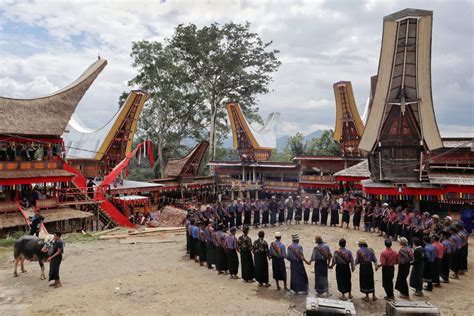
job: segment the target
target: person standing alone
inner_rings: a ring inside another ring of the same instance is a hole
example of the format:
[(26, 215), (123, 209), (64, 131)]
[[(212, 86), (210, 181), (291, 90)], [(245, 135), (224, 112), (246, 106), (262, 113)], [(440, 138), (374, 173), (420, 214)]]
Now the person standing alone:
[(50, 286), (54, 286), (56, 288), (61, 287), (61, 285), (59, 273), (60, 265), (62, 261), (62, 256), (64, 252), (64, 243), (61, 238), (61, 232), (57, 231), (54, 235), (54, 239), (52, 251), (52, 255), (46, 260), (50, 263), (49, 278), (49, 282), (54, 281)]

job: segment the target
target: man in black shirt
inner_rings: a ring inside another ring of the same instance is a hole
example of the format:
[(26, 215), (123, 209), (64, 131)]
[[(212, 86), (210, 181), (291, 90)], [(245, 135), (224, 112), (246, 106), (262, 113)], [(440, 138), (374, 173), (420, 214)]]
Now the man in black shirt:
[(61, 239), (61, 232), (55, 232), (52, 253), (50, 257), (48, 257), (47, 261), (50, 262), (49, 278), (49, 282), (56, 281), (49, 286), (53, 286), (56, 288), (61, 287), (61, 284), (59, 274), (59, 270), (62, 259), (62, 255), (64, 250), (64, 243)]

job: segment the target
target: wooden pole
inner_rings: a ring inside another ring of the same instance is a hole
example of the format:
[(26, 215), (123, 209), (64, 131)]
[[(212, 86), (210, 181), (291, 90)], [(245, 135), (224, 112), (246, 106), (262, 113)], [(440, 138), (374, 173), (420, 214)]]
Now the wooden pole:
[(97, 209), (96, 224), (96, 231), (99, 231), (100, 229), (100, 207), (101, 206), (97, 205)]

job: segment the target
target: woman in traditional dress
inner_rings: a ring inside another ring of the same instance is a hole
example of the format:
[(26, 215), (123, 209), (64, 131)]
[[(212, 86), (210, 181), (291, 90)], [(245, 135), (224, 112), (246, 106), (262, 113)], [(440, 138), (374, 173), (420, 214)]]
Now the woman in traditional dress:
[(317, 245), (314, 247), (310, 261), (310, 263), (314, 261), (315, 263), (314, 270), (315, 268), (315, 288), (318, 298), (326, 294), (329, 295), (328, 276), (328, 268), (330, 261), (332, 257), (330, 249), (328, 245), (323, 242), (321, 236), (316, 236), (315, 241)]
[(328, 217), (329, 211), (329, 207), (326, 201), (323, 201), (322, 204), (320, 211), (321, 219), (321, 225), (322, 225), (326, 226), (327, 224)]
[(450, 235), (448, 231), (442, 231), (441, 234), (441, 242), (444, 248), (443, 258), (442, 261), (440, 275), (441, 278), (443, 283), (449, 283), (449, 277), (451, 262), (451, 258), (453, 250), (453, 246), (449, 239)]
[(261, 203), (257, 200), (255, 200), (253, 211), (253, 220), (254, 228), (258, 228), (260, 224), (261, 205)]
[(268, 201), (266, 198), (265, 200), (262, 204), (262, 226), (267, 227), (267, 225), (269, 221), (269, 214), (268, 209), (269, 211)]
[(281, 288), (278, 281), (283, 281), (284, 286), (284, 290), (288, 290), (287, 285), (287, 276), (285, 262), (285, 258), (287, 258), (287, 255), (285, 247), (281, 242), (281, 233), (276, 231), (275, 236), (275, 241), (271, 243), (269, 250), (269, 254), (272, 261), (272, 265), (273, 277), (275, 279), (277, 288), (276, 289), (278, 292)]
[[(340, 299), (343, 300), (351, 299), (353, 298), (351, 294), (352, 287), (351, 278), (351, 274), (355, 269), (353, 256), (350, 250), (346, 249), (346, 239), (339, 239), (339, 249), (335, 251), (333, 256), (331, 265), (329, 267), (331, 270), (336, 264), (336, 278), (338, 291), (341, 293)], [(348, 292), (348, 297), (344, 296)]]
[(278, 203), (278, 221), (279, 225), (283, 225), (285, 221), (285, 204), (284, 197), (281, 197), (280, 201)]
[(264, 239), (265, 234), (264, 231), (259, 231), (258, 236), (260, 238), (256, 240), (253, 245), (253, 249), (255, 260), (255, 278), (258, 282), (260, 286), (270, 287), (269, 281), (268, 262), (269, 251), (267, 242)]
[(214, 228), (214, 220), (211, 219), (209, 223), (206, 227), (204, 231), (204, 233), (206, 241), (206, 245), (207, 253), (206, 251), (207, 265), (208, 269), (212, 269), (214, 267), (212, 266), (216, 264), (216, 247), (214, 246), (213, 239), (212, 235), (215, 233)]
[(320, 202), (317, 198), (316, 200), (313, 207), (311, 218), (311, 224), (315, 224), (315, 225), (319, 222), (320, 216)]
[(362, 206), (360, 200), (357, 200), (356, 204), (354, 207), (353, 226), (354, 229), (360, 230), (360, 225), (362, 214), (363, 207)]
[(410, 275), (410, 287), (415, 288), (415, 296), (423, 296), (423, 283), (424, 261), (424, 256), (425, 258), (424, 250), (422, 246), (422, 240), (417, 237), (413, 238), (414, 250), (414, 258)]
[(254, 282), (254, 263), (252, 253), (252, 242), (250, 237), (248, 236), (249, 228), (247, 225), (244, 225), (242, 230), (243, 234), (239, 237), (238, 242), (238, 249), (240, 253), (241, 261), (241, 272), (242, 278), (245, 282), (249, 283)]
[(302, 206), (303, 206), (304, 211), (303, 213), (304, 217), (303, 215), (304, 224), (307, 224), (309, 220), (311, 205), (312, 204), (310, 200), (309, 201), (309, 196), (305, 196), (305, 199)]
[(342, 205), (342, 219), (340, 228), (342, 228), (344, 224), (345, 222), (346, 224), (346, 228), (349, 228), (350, 218), (351, 211), (353, 207), (351, 202), (349, 201), (347, 197), (345, 197), (343, 202)]
[(238, 275), (237, 277), (238, 272), (239, 260), (237, 254), (237, 247), (238, 249), (237, 239), (235, 236), (237, 230), (235, 226), (230, 229), (230, 234), (227, 236), (225, 244), (226, 249), (227, 259), (228, 268), (231, 280), (232, 279), (238, 279)]
[(295, 223), (299, 225), (302, 218), (302, 202), (300, 196), (297, 196), (295, 203), (296, 212), (295, 213)]
[(199, 260), (200, 266), (204, 266), (204, 262), (207, 262), (207, 252), (206, 241), (206, 237), (204, 233), (205, 224), (203, 221), (200, 225), (199, 232), (198, 244)]
[(364, 301), (369, 302), (369, 294), (372, 294), (372, 301), (376, 301), (374, 279), (374, 271), (372, 265), (373, 263), (376, 271), (378, 270), (377, 259), (373, 250), (374, 249), (369, 248), (365, 239), (361, 237), (358, 242), (359, 248), (357, 252), (355, 261), (355, 265), (360, 265), (360, 274), (359, 279), (360, 291), (366, 295), (366, 296), (362, 298)]
[(339, 223), (339, 218), (340, 204), (335, 200), (337, 199), (333, 199), (331, 205), (331, 217), (330, 226), (332, 226), (336, 227)]
[(408, 285), (407, 280), (410, 270), (410, 265), (414, 258), (412, 249), (408, 247), (408, 240), (404, 237), (400, 237), (399, 242), (401, 247), (398, 253), (398, 270), (396, 282), (395, 289), (400, 292), (400, 297), (405, 299), (409, 299), (409, 289)]
[(373, 208), (371, 202), (367, 202), (364, 207), (364, 228), (365, 232), (371, 232), (371, 230), (373, 219), (374, 214), (373, 213)]
[(299, 243), (299, 238), (298, 234), (294, 234), (296, 235), (292, 235), (292, 244), (288, 247), (287, 251), (288, 255), (288, 259), (290, 262), (290, 269), (291, 273), (290, 288), (295, 294), (302, 294), (307, 293), (308, 289), (308, 279), (304, 265), (304, 263), (310, 264), (305, 258), (303, 252), (303, 247)]
[(223, 223), (219, 224), (213, 240), (217, 250), (216, 251), (217, 255), (216, 256), (216, 268), (218, 272), (218, 274), (223, 274), (223, 273), (227, 274), (228, 269), (226, 252), (225, 247), (226, 236), (224, 232), (225, 230)]
[(243, 207), (244, 211), (244, 225), (250, 225), (251, 223), (251, 204), (249, 199), (247, 199), (247, 200)]
[(291, 225), (291, 223), (293, 219), (294, 206), (294, 202), (292, 196), (290, 195), (287, 200), (286, 203), (287, 211), (288, 209), (287, 214), (286, 221), (288, 225)]

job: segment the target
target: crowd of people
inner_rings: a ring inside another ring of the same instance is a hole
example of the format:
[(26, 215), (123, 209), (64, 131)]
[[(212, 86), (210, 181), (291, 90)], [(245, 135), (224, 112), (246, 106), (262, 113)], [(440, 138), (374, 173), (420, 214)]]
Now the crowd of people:
[[(203, 211), (189, 210), (186, 221), (187, 251), (191, 259), (210, 269), (216, 269), (219, 274), (229, 274), (231, 279), (237, 279), (240, 265), (242, 279), (246, 282), (258, 282), (259, 286), (269, 286), (269, 259), (277, 290), (281, 290), (280, 281), (284, 289), (296, 294), (308, 292), (308, 278), (304, 265), (314, 262), (315, 274), (315, 291), (318, 296), (324, 297), (329, 295), (328, 270), (335, 267), (337, 286), (341, 300), (352, 299), (351, 275), (359, 265), (359, 287), (366, 301), (375, 300), (374, 270), (382, 269), (382, 285), (385, 291), (387, 300), (395, 300), (394, 289), (400, 293), (400, 297), (409, 299), (409, 287), (414, 288), (414, 296), (423, 296), (423, 290), (430, 291), (453, 278), (457, 279), (467, 271), (468, 245), (468, 233), (462, 221), (456, 222), (448, 215), (442, 222), (438, 215), (382, 203), (344, 197), (340, 201), (329, 196), (317, 195), (315, 200), (288, 197), (277, 200), (276, 197), (260, 201), (233, 201), (224, 206), (221, 202), (208, 206)], [(339, 239), (339, 249), (332, 252), (321, 236), (315, 236), (315, 246), (310, 257), (306, 259), (298, 235), (292, 235), (291, 244), (285, 247), (280, 231), (275, 233), (275, 240), (268, 245), (263, 230), (258, 232), (258, 239), (252, 242), (249, 232), (251, 226), (260, 227), (306, 223), (326, 225), (330, 215), (330, 226), (348, 227), (352, 216), (353, 229), (360, 229), (361, 221), (365, 231), (374, 233), (384, 237), (385, 249), (377, 256), (364, 238), (359, 239), (355, 255), (347, 248), (345, 239)], [(290, 287), (287, 286), (286, 260), (290, 263)], [(394, 241), (400, 244), (398, 251), (393, 249)], [(395, 279), (395, 266), (398, 271)], [(243, 234), (237, 236), (239, 229)]]

